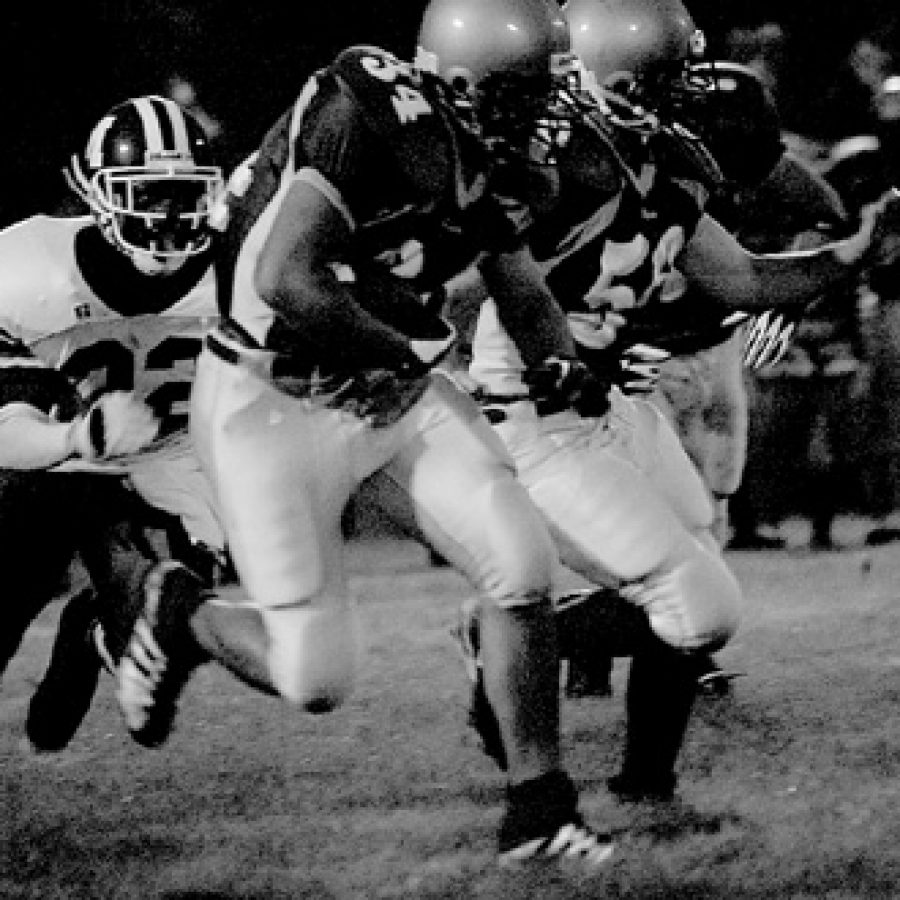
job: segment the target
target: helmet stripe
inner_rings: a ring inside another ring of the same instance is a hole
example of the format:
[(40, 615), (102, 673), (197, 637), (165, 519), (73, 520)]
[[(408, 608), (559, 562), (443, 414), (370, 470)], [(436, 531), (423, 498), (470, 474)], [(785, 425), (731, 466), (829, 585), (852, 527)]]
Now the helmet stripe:
[(161, 97), (152, 97), (150, 101), (157, 115), (163, 139), (164, 149), (169, 152), (175, 152), (181, 155), (191, 156), (184, 117), (180, 107), (172, 100)]
[(175, 101), (165, 99), (164, 103), (173, 134), (173, 147), (179, 154), (188, 158), (192, 156), (191, 143), (188, 130), (187, 119), (181, 107)]
[[(153, 101), (144, 97), (140, 97), (133, 100), (133, 106), (141, 118), (146, 146), (146, 152), (148, 156), (160, 155), (166, 148), (165, 139), (160, 115)], [(167, 129), (171, 137), (171, 128)]]
[(115, 121), (115, 117), (111, 115), (107, 115), (96, 125), (89, 137), (85, 155), (89, 168), (94, 169), (100, 168), (103, 164), (103, 158), (105, 138), (109, 130)]

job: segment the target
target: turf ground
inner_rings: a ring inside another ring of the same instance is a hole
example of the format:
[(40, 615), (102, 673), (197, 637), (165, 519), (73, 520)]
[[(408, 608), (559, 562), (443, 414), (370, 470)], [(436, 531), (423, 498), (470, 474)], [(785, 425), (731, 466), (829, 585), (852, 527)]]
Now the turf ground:
[(746, 593), (746, 619), (741, 632), (719, 659), (745, 673), (729, 698), (700, 700), (681, 763), (681, 801), (670, 808), (616, 805), (604, 790), (604, 778), (616, 768), (622, 740), (625, 665), (616, 664), (613, 699), (567, 702), (563, 709), (564, 749), (589, 819), (615, 831), (619, 843), (613, 863), (592, 877), (553, 872), (501, 873), (493, 862), (494, 833), (501, 812), (502, 784), (465, 726), (466, 689), (456, 648), (448, 635), (466, 587), (452, 571), (431, 566), (422, 548), (390, 537), (351, 544), (352, 579), (365, 617), (368, 652), (363, 678), (351, 703), (332, 716), (306, 717), (255, 694), (213, 666), (200, 671), (187, 690), (178, 729), (164, 749), (142, 751), (125, 736), (107, 677), (80, 734), (63, 755), (37, 759), (23, 755), (19, 743), (26, 700), (45, 663), (60, 604), (54, 603), (36, 622), (3, 681), (0, 696), (0, 898), (183, 900), (316, 898), (556, 898), (587, 897), (684, 898), (900, 898), (900, 545), (865, 550), (850, 527), (847, 549), (817, 554), (802, 550), (728, 555)]

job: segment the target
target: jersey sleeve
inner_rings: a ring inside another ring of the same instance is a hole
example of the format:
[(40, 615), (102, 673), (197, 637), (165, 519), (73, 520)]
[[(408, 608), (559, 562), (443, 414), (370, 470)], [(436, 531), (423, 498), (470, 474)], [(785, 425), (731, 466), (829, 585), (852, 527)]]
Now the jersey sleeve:
[(340, 89), (338, 81), (332, 76), (324, 75), (319, 80), (318, 88), (307, 109), (303, 112), (294, 149), (295, 166), (298, 171), (305, 167), (312, 167), (338, 191), (343, 200), (354, 212), (360, 204), (360, 199), (372, 185), (367, 183), (371, 178), (373, 157), (378, 157), (378, 148), (373, 147), (373, 136), (369, 133), (362, 113), (349, 95)]

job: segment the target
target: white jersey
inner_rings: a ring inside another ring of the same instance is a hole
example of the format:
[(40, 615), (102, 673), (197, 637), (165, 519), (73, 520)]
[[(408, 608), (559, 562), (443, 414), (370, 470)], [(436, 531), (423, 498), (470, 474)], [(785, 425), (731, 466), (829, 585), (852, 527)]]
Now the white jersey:
[(128, 317), (106, 305), (84, 280), (75, 259), (75, 235), (92, 223), (92, 218), (56, 218), (37, 215), (0, 232), (0, 327), (29, 347), (41, 360), (73, 377), (86, 400), (108, 390), (135, 390), (161, 417), (163, 438), (185, 430), (188, 395), (203, 337), (218, 317), (215, 284), (211, 267), (198, 283), (172, 305), (159, 312)]
[[(76, 239), (80, 231), (93, 225), (91, 217), (61, 218), (38, 215), (0, 231), (0, 327), (25, 344), (39, 358), (72, 377), (85, 401), (111, 390), (132, 390), (152, 407), (161, 421), (160, 437), (139, 454), (96, 464), (72, 459), (58, 467), (62, 470), (82, 469), (126, 473), (146, 502), (179, 516), (192, 536), (213, 546), (221, 546), (223, 538), (214, 514), (211, 493), (191, 447), (188, 435), (188, 404), (198, 355), (206, 332), (218, 319), (215, 278), (211, 265), (190, 288), (164, 309), (141, 315), (127, 316), (102, 301), (85, 280), (76, 261)], [(128, 309), (127, 298), (123, 298), (122, 309)]]

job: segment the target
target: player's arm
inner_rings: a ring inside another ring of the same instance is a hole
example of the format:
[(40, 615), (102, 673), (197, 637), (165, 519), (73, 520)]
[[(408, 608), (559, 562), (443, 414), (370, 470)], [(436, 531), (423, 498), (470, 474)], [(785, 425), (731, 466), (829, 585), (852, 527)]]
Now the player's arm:
[(19, 402), (0, 407), (0, 468), (27, 470), (45, 469), (64, 461), (74, 454), (71, 436), (71, 424), (54, 421), (50, 416), (30, 404)]
[(364, 281), (352, 286), (339, 280), (332, 264), (343, 258), (352, 233), (352, 220), (332, 187), (311, 169), (299, 172), (283, 200), (257, 262), (254, 279), (257, 292), (281, 317), (285, 326), (296, 336), (298, 345), (315, 348), (318, 356), (326, 355), (336, 369), (385, 368), (401, 371), (422, 363), (406, 336), (371, 314), (355, 300), (354, 290), (365, 291)]
[(105, 395), (95, 402), (82, 414), (78, 412), (79, 402), (74, 386), (62, 373), (41, 363), (23, 344), (0, 329), (0, 468), (27, 470), (47, 469), (74, 456), (94, 461), (137, 451), (151, 442), (156, 436), (159, 424), (152, 412), (145, 404), (126, 392), (116, 392)]
[(128, 392), (113, 392), (102, 396), (83, 414), (68, 422), (61, 422), (42, 410), (26, 402), (12, 402), (0, 407), (0, 468), (27, 470), (47, 469), (75, 457), (90, 461), (98, 461), (137, 452), (154, 441), (159, 429), (159, 422), (148, 407)]
[(740, 310), (769, 309), (782, 305), (813, 300), (826, 289), (856, 276), (872, 251), (884, 238), (897, 216), (898, 198), (887, 198), (863, 217), (859, 230), (847, 239), (809, 250), (774, 254), (754, 254), (742, 247), (735, 238), (710, 216), (704, 214), (692, 238), (678, 258), (678, 267), (693, 286), (724, 307)]
[(479, 267), (487, 291), (496, 303), (501, 323), (515, 344), (527, 367), (536, 366), (549, 357), (555, 356), (575, 358), (577, 354), (573, 337), (565, 314), (548, 288), (538, 265), (526, 247), (515, 251), (491, 255), (483, 260)]

